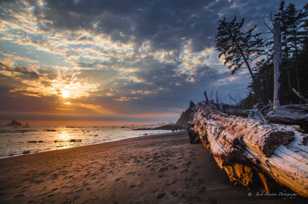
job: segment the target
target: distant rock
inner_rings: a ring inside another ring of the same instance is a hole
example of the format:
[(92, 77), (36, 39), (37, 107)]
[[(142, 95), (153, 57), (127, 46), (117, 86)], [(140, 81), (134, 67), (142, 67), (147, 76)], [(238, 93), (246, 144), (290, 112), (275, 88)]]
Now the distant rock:
[(23, 123), (19, 121), (15, 120), (12, 120), (12, 121), (5, 125), (5, 126), (9, 127), (20, 128), (28, 128), (31, 126), (27, 123)]
[(170, 130), (174, 131), (183, 129), (183, 127), (176, 124), (168, 124), (164, 125), (156, 127), (149, 127), (137, 128), (132, 129), (134, 130)]
[(39, 140), (32, 140), (28, 141), (28, 143), (43, 143), (45, 141)]
[(82, 142), (82, 139), (71, 139), (70, 142)]
[(58, 130), (54, 129), (45, 129), (45, 131), (50, 132), (56, 132)]
[(58, 143), (65, 142), (64, 140), (54, 140), (54, 143)]
[(16, 120), (12, 120), (11, 122), (6, 125), (6, 126), (15, 127), (21, 127), (24, 125), (22, 123)]
[(82, 142), (82, 139), (71, 139), (69, 140), (54, 140), (54, 143), (58, 143), (67, 142), (75, 143), (73, 142)]
[(153, 128), (156, 130), (174, 130), (172, 131), (183, 129), (182, 126), (180, 126), (176, 124), (166, 124), (168, 125), (164, 125), (159, 127)]

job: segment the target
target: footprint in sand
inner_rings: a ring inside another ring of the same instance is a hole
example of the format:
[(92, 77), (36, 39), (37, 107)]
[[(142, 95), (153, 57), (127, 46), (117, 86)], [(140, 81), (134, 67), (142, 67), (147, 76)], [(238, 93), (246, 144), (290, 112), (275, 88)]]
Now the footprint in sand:
[(173, 171), (174, 170), (177, 170), (179, 168), (176, 166), (172, 166)]
[(177, 197), (178, 195), (179, 194), (175, 191), (172, 191), (171, 194), (172, 196)]
[(135, 172), (128, 172), (127, 175), (133, 175), (133, 176), (137, 173)]
[(73, 191), (76, 193), (78, 193), (82, 191), (82, 188), (81, 187), (77, 187), (77, 189)]
[(133, 188), (137, 187), (136, 186), (135, 184), (132, 184), (128, 187)]
[(188, 171), (188, 169), (184, 169), (179, 172), (182, 174), (189, 172)]
[(50, 191), (53, 192), (54, 192), (58, 190), (58, 188), (54, 188)]
[(163, 172), (168, 170), (168, 167), (166, 165), (165, 167), (161, 167), (158, 171), (159, 172)]
[(119, 182), (122, 178), (120, 177), (118, 178), (117, 179), (116, 177), (115, 182)]
[(167, 185), (171, 185), (176, 183), (178, 181), (176, 180), (172, 180), (168, 182), (167, 181)]
[(58, 174), (56, 173), (52, 174), (50, 177), (52, 178), (49, 178), (53, 180), (58, 178)]
[(185, 164), (187, 167), (191, 165), (191, 161), (186, 162)]
[(74, 175), (68, 175), (64, 178), (67, 179), (73, 179), (74, 177)]
[[(78, 200), (80, 197), (80, 195), (75, 195), (73, 199), (74, 199), (74, 201)], [(74, 203), (73, 201), (72, 203)]]
[(199, 189), (199, 193), (204, 193), (206, 191), (206, 187), (204, 186), (203, 186)]
[(46, 197), (53, 197), (54, 195), (55, 194), (50, 194)]
[(165, 193), (163, 192), (159, 192), (161, 193), (157, 193), (156, 198), (159, 199), (163, 199), (161, 198), (165, 197)]
[(24, 197), (24, 194), (22, 193), (18, 194), (17, 194), (13, 197), (15, 198), (19, 198)]
[[(206, 182), (202, 179), (200, 177), (197, 181), (198, 185), (201, 185), (205, 183)], [(198, 172), (194, 173), (194, 175), (198, 174), (196, 173)]]

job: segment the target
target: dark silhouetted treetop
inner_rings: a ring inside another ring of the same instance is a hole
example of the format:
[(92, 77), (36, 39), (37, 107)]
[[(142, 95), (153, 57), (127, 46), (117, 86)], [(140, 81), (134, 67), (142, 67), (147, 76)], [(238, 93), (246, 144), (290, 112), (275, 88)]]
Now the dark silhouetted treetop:
[(264, 54), (264, 43), (261, 37), (261, 33), (256, 32), (256, 26), (249, 28), (245, 28), (245, 20), (242, 18), (238, 20), (235, 16), (230, 22), (224, 18), (219, 20), (218, 31), (216, 38), (216, 46), (219, 53), (219, 58), (223, 59), (224, 63), (233, 73), (242, 67), (246, 67), (251, 75), (252, 79), (254, 79), (254, 74), (255, 68), (253, 68), (253, 64)]

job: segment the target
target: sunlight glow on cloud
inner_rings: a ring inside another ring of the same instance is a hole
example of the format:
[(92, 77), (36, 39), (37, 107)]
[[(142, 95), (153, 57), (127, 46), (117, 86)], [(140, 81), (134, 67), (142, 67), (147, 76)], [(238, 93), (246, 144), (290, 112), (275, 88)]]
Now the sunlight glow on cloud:
[(90, 83), (78, 78), (78, 72), (69, 74), (58, 71), (56, 77), (52, 79), (46, 74), (40, 73), (36, 68), (32, 67), (18, 67), (12, 68), (2, 63), (0, 65), (0, 74), (4, 76), (12, 79), (19, 83), (20, 85), (11, 89), (11, 93), (19, 93), (24, 95), (37, 97), (48, 96), (60, 96), (66, 99), (73, 99), (85, 97), (89, 97), (91, 93), (97, 92), (99, 86), (98, 84)]
[(93, 114), (99, 114), (108, 115), (113, 114), (113, 112), (109, 110), (108, 110), (100, 105), (95, 104), (76, 102), (72, 102), (66, 101), (59, 107), (57, 107), (57, 111), (64, 112), (62, 111), (68, 112), (72, 112), (70, 113), (74, 114), (78, 113), (81, 109), (84, 109), (91, 112)]
[(76, 74), (73, 74), (64, 76), (59, 71), (56, 78), (52, 80), (45, 76), (42, 76), (36, 80), (32, 80), (22, 79), (18, 81), (24, 85), (10, 90), (13, 92), (17, 92), (21, 93), (25, 95), (40, 97), (45, 96), (60, 96), (66, 99), (75, 99), (85, 97), (89, 97), (91, 93), (95, 93), (98, 89), (98, 85), (89, 83), (78, 78)]
[(197, 76), (199, 70), (202, 69), (209, 64), (208, 61), (210, 58), (214, 53), (214, 48), (206, 48), (200, 51), (196, 52), (193, 51), (192, 46), (192, 41), (190, 40), (184, 44), (182, 51), (180, 55), (180, 60), (181, 62), (177, 71), (178, 74), (182, 74), (188, 76), (187, 80), (193, 82), (194, 82)]

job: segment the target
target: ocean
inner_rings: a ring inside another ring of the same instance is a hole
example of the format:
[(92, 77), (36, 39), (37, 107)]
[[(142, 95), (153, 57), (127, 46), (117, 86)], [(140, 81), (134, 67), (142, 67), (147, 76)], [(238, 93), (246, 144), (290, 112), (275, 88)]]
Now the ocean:
[(19, 128), (7, 127), (5, 128), (0, 128), (0, 159), (15, 156), (50, 151), (89, 145), (103, 143), (137, 137), (151, 135), (166, 133), (171, 132), (168, 130), (134, 130), (130, 128), (121, 127), (58, 127), (50, 128), (52, 127)]

